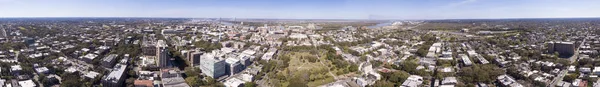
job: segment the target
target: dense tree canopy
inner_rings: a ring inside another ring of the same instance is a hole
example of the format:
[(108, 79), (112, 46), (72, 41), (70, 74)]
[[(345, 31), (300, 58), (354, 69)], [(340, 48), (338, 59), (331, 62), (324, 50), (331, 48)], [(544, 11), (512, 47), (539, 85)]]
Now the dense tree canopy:
[(461, 68), (459, 73), (458, 74), (460, 79), (465, 82), (470, 83), (484, 82), (485, 83), (493, 83), (491, 82), (495, 81), (495, 77), (504, 74), (504, 70), (494, 65), (488, 64), (484, 64), (486, 65), (475, 65), (471, 67), (465, 67)]

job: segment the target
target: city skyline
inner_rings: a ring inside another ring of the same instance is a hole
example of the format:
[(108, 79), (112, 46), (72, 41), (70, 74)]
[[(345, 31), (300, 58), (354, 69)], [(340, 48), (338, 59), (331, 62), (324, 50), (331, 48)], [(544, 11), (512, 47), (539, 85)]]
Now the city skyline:
[(590, 0), (571, 1), (565, 0), (531, 0), (515, 1), (493, 0), (400, 0), (396, 1), (388, 0), (371, 0), (367, 1), (357, 0), (304, 0), (300, 1), (292, 0), (230, 0), (226, 1), (218, 0), (210, 0), (192, 1), (188, 0), (176, 1), (146, 0), (142, 1), (136, 0), (58, 0), (51, 1), (41, 0), (0, 0), (0, 11), (4, 12), (0, 16), (3, 18), (26, 17), (155, 17), (178, 18), (256, 18), (279, 19), (491, 19), (514, 18), (580, 18), (599, 17), (600, 12), (595, 12), (593, 8), (600, 8), (600, 6), (594, 4), (600, 3), (600, 1)]

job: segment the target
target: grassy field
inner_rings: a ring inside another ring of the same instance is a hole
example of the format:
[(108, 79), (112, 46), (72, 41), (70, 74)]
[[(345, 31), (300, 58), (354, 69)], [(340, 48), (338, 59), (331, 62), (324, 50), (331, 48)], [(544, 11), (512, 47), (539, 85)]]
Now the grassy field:
[[(280, 76), (285, 76), (289, 78), (291, 77), (298, 76), (303, 78), (308, 81), (307, 86), (312, 87), (317, 86), (329, 83), (334, 81), (334, 79), (329, 73), (329, 66), (333, 66), (330, 61), (329, 61), (324, 58), (318, 58), (319, 56), (316, 55), (325, 55), (324, 52), (320, 52), (315, 55), (308, 52), (289, 52), (291, 53), (284, 54), (284, 56), (288, 56), (290, 57), (289, 66), (283, 70), (279, 73), (276, 73)], [(289, 82), (281, 82), (281, 84), (280, 85), (284, 87), (289, 85)], [(317, 58), (316, 62), (311, 62), (310, 63), (309, 58)], [(335, 74), (335, 70), (331, 72)]]

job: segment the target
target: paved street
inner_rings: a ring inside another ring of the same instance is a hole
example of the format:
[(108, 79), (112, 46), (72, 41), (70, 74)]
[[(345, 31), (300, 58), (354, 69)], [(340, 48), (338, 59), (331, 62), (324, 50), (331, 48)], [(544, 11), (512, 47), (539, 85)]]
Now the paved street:
[(566, 75), (568, 71), (566, 70), (562, 70), (558, 75), (558, 76), (554, 78), (550, 84), (550, 85), (547, 86), (551, 87), (555, 87), (558, 82), (563, 80), (564, 76)]

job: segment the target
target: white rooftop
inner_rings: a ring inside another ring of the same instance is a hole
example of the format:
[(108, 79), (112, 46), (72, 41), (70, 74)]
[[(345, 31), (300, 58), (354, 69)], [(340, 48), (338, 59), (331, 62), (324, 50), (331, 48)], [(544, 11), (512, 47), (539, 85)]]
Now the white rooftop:
[(19, 65), (14, 65), (12, 66), (11, 67), (11, 71), (17, 71), (22, 70), (22, 67)]
[(126, 65), (118, 64), (114, 66), (113, 71), (111, 71), (105, 79), (105, 80), (110, 81), (115, 81), (116, 84), (116, 80), (117, 82), (119, 78), (120, 80), (120, 78), (124, 73), (125, 70), (127, 66)]
[(94, 78), (100, 74), (97, 72), (91, 71), (87, 73), (84, 75), (84, 76), (88, 78)]
[(231, 78), (227, 80), (223, 83), (226, 87), (238, 87), (242, 84), (245, 83), (245, 82), (239, 79), (235, 78)]
[(21, 87), (36, 87), (37, 85), (31, 80), (26, 80), (24, 81), (20, 81), (18, 82)]

